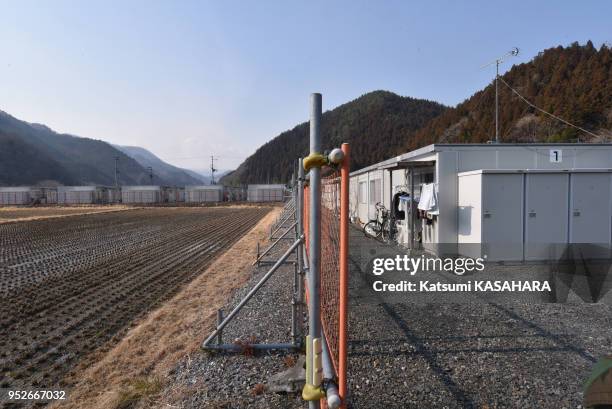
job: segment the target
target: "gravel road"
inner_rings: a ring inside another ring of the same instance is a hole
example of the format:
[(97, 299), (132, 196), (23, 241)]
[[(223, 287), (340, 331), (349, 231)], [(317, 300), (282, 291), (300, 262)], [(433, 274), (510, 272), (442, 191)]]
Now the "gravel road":
[[(362, 296), (364, 277), (361, 259), (364, 247), (372, 244), (355, 229), (351, 229), (351, 251), (349, 375), (350, 408), (582, 408), (582, 385), (595, 361), (610, 350), (612, 343), (612, 308), (607, 304), (497, 303), (490, 302), (458, 303), (390, 302), (382, 298), (376, 302)], [(297, 395), (281, 395), (266, 391), (257, 396), (258, 384), (266, 384), (270, 376), (287, 368), (287, 353), (267, 353), (257, 356), (231, 355), (208, 355), (203, 353), (184, 360), (174, 371), (174, 383), (166, 389), (186, 391), (172, 405), (185, 408), (306, 408)], [(289, 338), (289, 304), (293, 273), (292, 267), (286, 267), (268, 283), (224, 334), (225, 340), (254, 336), (258, 342), (287, 342)], [(252, 279), (245, 289), (235, 295), (232, 304), (237, 302), (264, 272), (265, 268), (253, 268)]]

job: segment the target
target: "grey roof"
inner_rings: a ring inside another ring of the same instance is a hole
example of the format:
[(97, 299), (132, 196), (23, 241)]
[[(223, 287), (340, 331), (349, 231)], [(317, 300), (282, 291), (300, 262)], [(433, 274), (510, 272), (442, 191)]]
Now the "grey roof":
[(548, 148), (555, 147), (570, 147), (576, 149), (587, 149), (595, 147), (612, 148), (612, 143), (502, 143), (498, 144), (492, 143), (475, 143), (471, 144), (431, 144), (426, 146), (371, 165), (355, 171), (351, 172), (351, 176), (357, 175), (371, 171), (382, 169), (398, 162), (407, 162), (419, 160), (419, 158), (436, 152), (458, 150), (467, 150), (477, 148), (491, 150), (521, 147), (544, 147)]

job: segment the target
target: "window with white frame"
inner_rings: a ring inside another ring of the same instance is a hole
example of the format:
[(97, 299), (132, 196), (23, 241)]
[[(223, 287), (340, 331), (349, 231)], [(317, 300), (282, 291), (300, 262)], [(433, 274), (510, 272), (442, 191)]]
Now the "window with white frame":
[(359, 203), (363, 204), (367, 204), (367, 183), (365, 182), (360, 182), (359, 185), (358, 195), (359, 195), (358, 199)]
[(381, 179), (372, 179), (374, 180), (370, 180), (370, 184), (369, 188), (370, 198), (369, 203), (370, 205), (374, 205), (382, 200), (381, 183)]

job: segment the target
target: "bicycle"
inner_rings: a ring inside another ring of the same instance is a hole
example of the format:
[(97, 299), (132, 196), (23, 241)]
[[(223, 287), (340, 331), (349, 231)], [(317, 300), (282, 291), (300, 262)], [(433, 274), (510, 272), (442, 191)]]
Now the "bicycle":
[(386, 209), (381, 202), (375, 204), (376, 211), (376, 215), (375, 219), (371, 220), (362, 228), (365, 235), (373, 238), (380, 239), (384, 242), (388, 242), (395, 239), (396, 233), (395, 222), (391, 216), (390, 210)]

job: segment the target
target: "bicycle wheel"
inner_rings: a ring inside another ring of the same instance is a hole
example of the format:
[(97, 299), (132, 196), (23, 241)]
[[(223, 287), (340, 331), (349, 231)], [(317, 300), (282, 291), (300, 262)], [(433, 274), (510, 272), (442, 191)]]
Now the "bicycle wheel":
[(382, 225), (377, 221), (370, 221), (363, 227), (363, 231), (365, 235), (370, 237), (377, 238), (381, 235), (382, 231)]
[(389, 220), (386, 220), (384, 224), (384, 225), (381, 226), (381, 238), (383, 242), (388, 243), (389, 243), (392, 237), (391, 226)]

